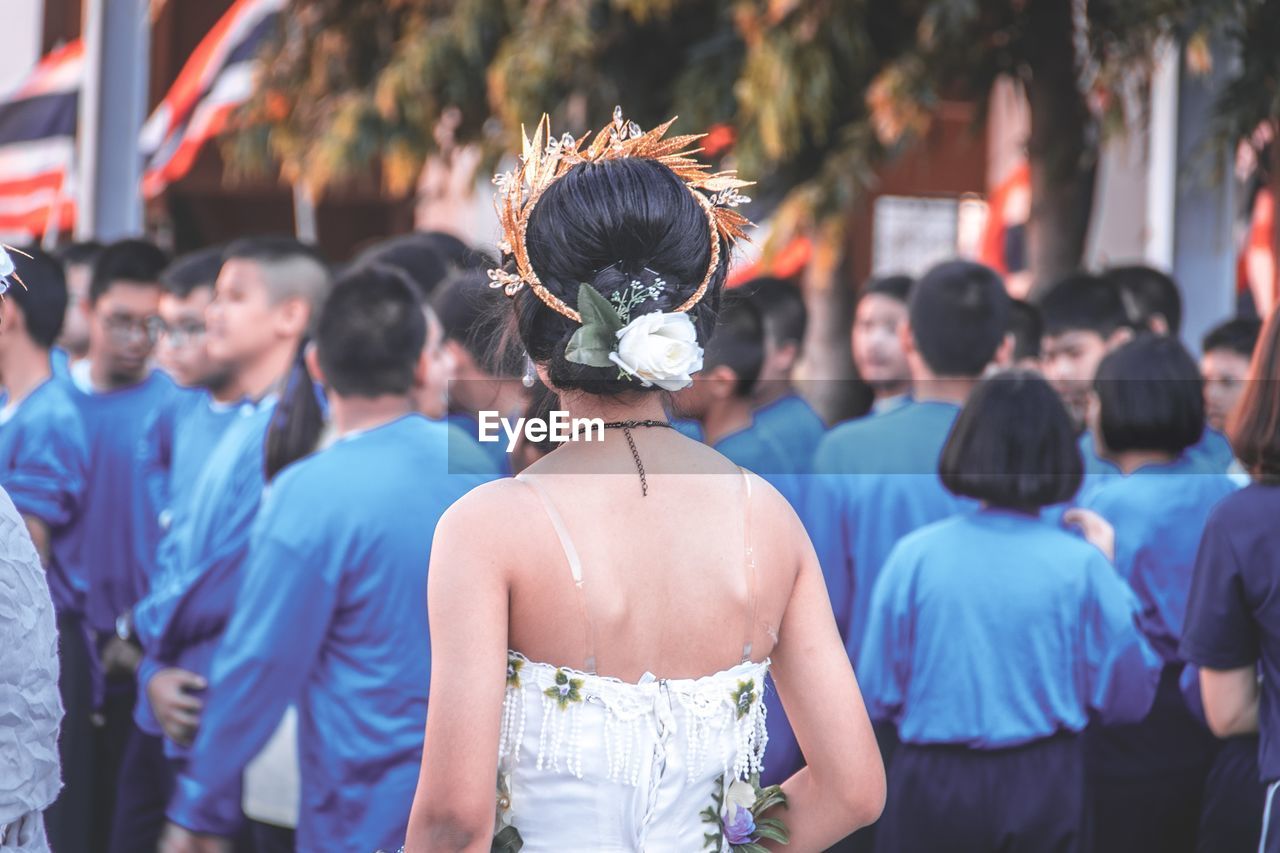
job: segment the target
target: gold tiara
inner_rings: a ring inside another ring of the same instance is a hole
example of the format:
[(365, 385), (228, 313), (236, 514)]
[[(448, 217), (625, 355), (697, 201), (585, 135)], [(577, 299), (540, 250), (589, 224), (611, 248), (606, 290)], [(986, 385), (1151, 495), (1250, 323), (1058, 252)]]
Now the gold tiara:
[(682, 180), (708, 216), (711, 255), (707, 271), (695, 292), (675, 312), (686, 312), (703, 297), (720, 261), (721, 237), (730, 245), (743, 237), (751, 223), (734, 208), (751, 200), (737, 191), (754, 183), (737, 179), (735, 171), (710, 172), (710, 166), (693, 159), (703, 149), (690, 147), (706, 134), (684, 135), (663, 139), (675, 118), (645, 133), (635, 122), (625, 120), (620, 106), (615, 108), (612, 122), (600, 130), (586, 147), (587, 134), (577, 140), (568, 132), (558, 139), (551, 137), (548, 115), (544, 114), (531, 140), (522, 128), (523, 151), (517, 169), (494, 176), (496, 188), (495, 205), (503, 235), (498, 248), (515, 260), (515, 273), (499, 268), (489, 270), (490, 287), (502, 287), (509, 298), (527, 284), (544, 304), (576, 322), (583, 322), (579, 313), (546, 289), (531, 266), (525, 239), (530, 215), (546, 189), (579, 163), (634, 158), (652, 159), (666, 166)]

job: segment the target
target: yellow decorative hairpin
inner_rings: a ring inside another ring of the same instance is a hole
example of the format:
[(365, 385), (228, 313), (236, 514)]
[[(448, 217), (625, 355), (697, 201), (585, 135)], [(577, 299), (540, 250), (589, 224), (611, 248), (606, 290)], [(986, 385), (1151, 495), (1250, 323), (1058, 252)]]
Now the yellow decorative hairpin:
[(540, 198), (551, 185), (579, 163), (631, 158), (651, 159), (666, 166), (681, 179), (706, 212), (709, 225), (711, 255), (707, 272), (695, 292), (675, 312), (686, 312), (702, 298), (720, 263), (721, 239), (730, 244), (743, 237), (751, 223), (734, 208), (751, 200), (738, 192), (753, 183), (737, 178), (734, 171), (711, 172), (710, 167), (692, 157), (703, 149), (691, 147), (706, 134), (684, 135), (663, 139), (675, 118), (645, 133), (634, 121), (625, 120), (620, 106), (615, 108), (612, 120), (586, 145), (590, 133), (577, 140), (568, 132), (558, 139), (551, 137), (548, 115), (543, 115), (531, 140), (522, 128), (523, 150), (518, 168), (495, 176), (493, 181), (497, 188), (495, 204), (503, 235), (498, 248), (515, 259), (515, 273), (500, 268), (489, 270), (490, 286), (503, 288), (507, 296), (513, 296), (526, 285), (549, 307), (576, 322), (582, 322), (582, 315), (546, 289), (533, 270), (525, 241), (529, 218)]

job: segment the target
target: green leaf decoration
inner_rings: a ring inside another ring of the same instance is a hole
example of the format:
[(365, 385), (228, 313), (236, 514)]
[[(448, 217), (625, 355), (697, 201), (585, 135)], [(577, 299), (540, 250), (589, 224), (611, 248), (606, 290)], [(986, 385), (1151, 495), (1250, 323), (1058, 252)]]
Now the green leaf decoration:
[(617, 333), (624, 325), (614, 306), (589, 284), (580, 283), (577, 309), (582, 318), (583, 324), (571, 337), (566, 347), (565, 358), (573, 362), (595, 367), (608, 367), (613, 364), (609, 359), (609, 353), (616, 349)]
[(765, 818), (756, 822), (756, 835), (761, 838), (768, 839), (783, 844), (789, 844), (789, 832), (783, 822), (775, 818)]
[(582, 697), (580, 691), (584, 683), (584, 679), (572, 678), (565, 670), (559, 669), (555, 676), (555, 685), (544, 689), (544, 695), (557, 702), (561, 710), (565, 710), (571, 703), (582, 702)]

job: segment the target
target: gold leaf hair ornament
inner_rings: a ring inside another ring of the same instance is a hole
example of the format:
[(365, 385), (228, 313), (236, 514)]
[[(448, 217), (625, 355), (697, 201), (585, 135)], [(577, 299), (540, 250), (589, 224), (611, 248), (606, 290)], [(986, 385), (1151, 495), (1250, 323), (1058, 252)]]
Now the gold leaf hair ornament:
[(751, 223), (735, 209), (751, 200), (738, 191), (754, 183), (737, 178), (734, 171), (711, 172), (711, 167), (693, 158), (703, 149), (691, 147), (706, 134), (682, 135), (664, 138), (674, 118), (645, 133), (634, 121), (625, 120), (620, 106), (615, 108), (612, 122), (603, 127), (588, 144), (589, 133), (578, 139), (567, 133), (557, 139), (551, 136), (548, 116), (544, 113), (531, 140), (522, 128), (523, 149), (518, 168), (495, 176), (495, 206), (502, 232), (499, 249), (514, 258), (515, 273), (499, 268), (489, 270), (490, 287), (502, 287), (509, 298), (527, 285), (544, 304), (571, 320), (582, 324), (582, 315), (549, 291), (542, 283), (531, 265), (525, 237), (531, 214), (545, 191), (577, 164), (629, 158), (651, 159), (664, 165), (679, 177), (707, 214), (710, 238), (710, 260), (706, 273), (694, 293), (672, 313), (685, 313), (702, 299), (721, 261), (721, 238), (729, 245), (744, 237)]

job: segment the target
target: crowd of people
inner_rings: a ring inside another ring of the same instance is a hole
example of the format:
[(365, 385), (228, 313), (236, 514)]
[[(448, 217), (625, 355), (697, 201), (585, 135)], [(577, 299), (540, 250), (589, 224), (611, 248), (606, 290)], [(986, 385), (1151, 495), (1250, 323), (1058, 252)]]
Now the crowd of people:
[[(173, 258), (146, 240), (73, 244), (55, 258), (31, 247), (12, 254), (19, 278), (0, 304), (0, 483), (29, 533), (57, 618), (58, 760), (35, 748), (14, 750), (18, 783), (0, 785), (0, 818), (61, 853), (172, 850), (394, 850), (402, 846), (421, 766), (432, 666), (427, 607), (428, 559), (438, 521), (476, 485), (518, 474), (556, 449), (551, 441), (479, 442), (480, 412), (535, 416), (558, 406), (545, 355), (514, 345), (512, 311), (485, 271), (496, 261), (445, 234), (419, 233), (385, 241), (338, 268), (293, 238), (258, 237)], [(949, 261), (918, 277), (877, 278), (861, 287), (849, 343), (868, 411), (830, 427), (804, 398), (805, 302), (796, 282), (762, 277), (726, 291), (695, 382), (662, 403), (679, 430), (763, 478), (789, 503), (807, 531), (889, 775), (884, 816), (837, 846), (852, 850), (1280, 851), (1267, 780), (1280, 779), (1280, 719), (1266, 692), (1280, 679), (1280, 533), (1280, 320), (1228, 319), (1203, 338), (1199, 365), (1180, 340), (1181, 297), (1169, 276), (1140, 266), (1069, 276), (1033, 304), (1010, 299), (999, 276), (975, 262)], [(785, 781), (806, 762), (777, 691), (767, 688), (765, 783)], [(48, 702), (13, 731), (35, 743), (57, 724)], [(194, 837), (226, 847), (188, 848)]]

